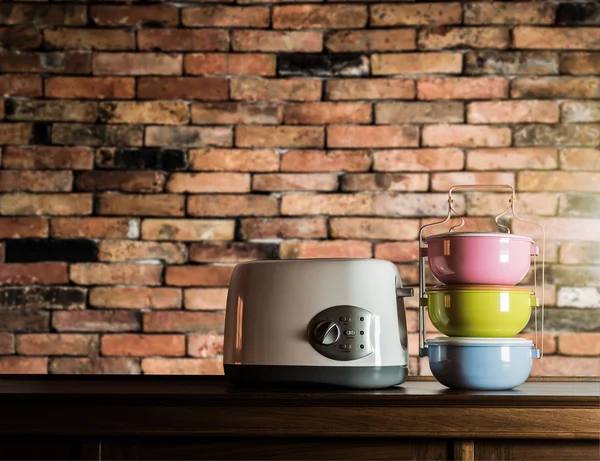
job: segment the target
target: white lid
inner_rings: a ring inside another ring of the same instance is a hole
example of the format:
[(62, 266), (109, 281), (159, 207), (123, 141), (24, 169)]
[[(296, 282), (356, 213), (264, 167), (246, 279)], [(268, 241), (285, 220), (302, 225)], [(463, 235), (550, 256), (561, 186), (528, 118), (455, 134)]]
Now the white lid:
[(533, 243), (533, 240), (529, 237), (506, 233), (498, 232), (491, 232), (487, 233), (483, 232), (448, 232), (444, 233), (431, 235), (423, 239), (426, 241), (439, 238), (459, 237), (493, 237), (498, 238), (498, 237), (510, 239), (517, 239), (526, 240)]
[(493, 346), (504, 345), (516, 347), (523, 346), (533, 346), (533, 341), (523, 338), (487, 338), (465, 337), (447, 337), (443, 336), (441, 337), (433, 338), (426, 340), (427, 344), (434, 345), (465, 345), (482, 347), (487, 346)]

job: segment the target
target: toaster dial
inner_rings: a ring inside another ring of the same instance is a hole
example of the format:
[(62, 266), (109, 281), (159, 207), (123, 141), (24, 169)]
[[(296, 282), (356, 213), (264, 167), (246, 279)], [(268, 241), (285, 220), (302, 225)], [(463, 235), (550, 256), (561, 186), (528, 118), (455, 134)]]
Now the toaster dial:
[(355, 360), (366, 356), (372, 353), (372, 347), (370, 341), (370, 333), (372, 313), (367, 310), (352, 305), (341, 305), (331, 307), (320, 312), (311, 320), (308, 326), (308, 339), (313, 348), (321, 354), (331, 359), (343, 361)]

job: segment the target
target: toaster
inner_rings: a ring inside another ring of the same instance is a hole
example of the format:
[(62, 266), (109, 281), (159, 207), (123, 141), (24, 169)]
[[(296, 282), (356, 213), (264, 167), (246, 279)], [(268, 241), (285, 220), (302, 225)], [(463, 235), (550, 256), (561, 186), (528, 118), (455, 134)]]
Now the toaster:
[(404, 382), (408, 373), (407, 324), (403, 297), (412, 296), (412, 288), (403, 288), (398, 270), (391, 262), (373, 259), (301, 259), (299, 260), (255, 261), (238, 264), (232, 273), (227, 298), (224, 339), (224, 372), (230, 382), (243, 385), (295, 383), (325, 384), (368, 389), (389, 387)]

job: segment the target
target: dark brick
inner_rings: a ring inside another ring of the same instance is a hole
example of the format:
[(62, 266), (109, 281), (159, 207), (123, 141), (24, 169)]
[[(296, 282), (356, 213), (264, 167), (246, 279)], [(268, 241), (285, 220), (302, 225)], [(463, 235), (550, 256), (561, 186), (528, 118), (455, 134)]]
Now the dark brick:
[(279, 259), (279, 244), (256, 243), (236, 242), (220, 242), (218, 243), (193, 243), (190, 247), (190, 261), (205, 262), (236, 262), (266, 259), (270, 260)]
[(186, 169), (187, 164), (187, 159), (186, 152), (181, 149), (166, 149), (147, 147), (136, 149), (101, 149), (97, 152), (96, 159), (96, 165), (101, 168), (120, 169), (154, 170), (169, 171), (174, 171)]
[(0, 288), (0, 309), (84, 309), (86, 301), (86, 290), (82, 288), (72, 287), (52, 287), (31, 286), (27, 287), (6, 287)]
[(52, 124), (45, 122), (33, 122), (32, 139), (32, 144), (41, 145), (50, 145), (52, 142)]
[(566, 194), (560, 198), (560, 209), (559, 214), (564, 216), (583, 217), (590, 217), (594, 218), (598, 216), (598, 211), (600, 208), (600, 195), (592, 194)]
[(42, 40), (40, 31), (27, 25), (22, 25), (18, 26), (5, 28), (0, 28), (0, 47), (6, 48), (10, 50), (15, 50), (34, 49), (41, 45)]
[(19, 310), (0, 310), (0, 331), (21, 332), (33, 333), (36, 332), (45, 332), (49, 331), (49, 322), (50, 314), (49, 312), (36, 310), (37, 311)]
[(563, 3), (558, 6), (556, 17), (556, 24), (561, 25), (600, 25), (600, 4), (596, 3)]
[(492, 50), (484, 51), (469, 51), (465, 56), (465, 73), (475, 75), (487, 74), (490, 75), (510, 75), (514, 74), (525, 75), (536, 75), (559, 74), (559, 63), (558, 54), (554, 52), (511, 52)]
[(91, 240), (83, 239), (60, 240), (34, 239), (14, 239), (5, 241), (6, 250), (6, 262), (31, 262), (54, 261), (83, 262), (94, 262), (98, 260), (98, 252), (97, 243)]
[[(595, 308), (587, 309), (577, 308), (573, 309), (563, 308), (546, 308), (544, 318), (544, 326), (546, 331), (592, 332), (600, 331), (600, 316)], [(527, 327), (527, 331), (534, 331), (534, 316), (533, 312)], [(541, 322), (541, 313), (538, 309), (538, 333), (540, 332)]]
[(75, 145), (100, 146), (133, 146), (142, 144), (143, 134), (143, 130), (141, 126), (135, 125), (105, 125), (57, 123), (53, 125), (52, 134), (52, 140), (54, 144)]
[(283, 54), (278, 56), (277, 63), (278, 74), (282, 76), (361, 76), (368, 75), (369, 71), (368, 58), (360, 54), (353, 53), (335, 54), (318, 54), (297, 53), (293, 54)]
[(137, 171), (124, 170), (120, 171), (83, 171), (75, 173), (73, 188), (74, 191), (106, 191), (111, 190), (127, 192), (159, 192), (163, 190), (166, 178), (166, 173), (154, 171)]

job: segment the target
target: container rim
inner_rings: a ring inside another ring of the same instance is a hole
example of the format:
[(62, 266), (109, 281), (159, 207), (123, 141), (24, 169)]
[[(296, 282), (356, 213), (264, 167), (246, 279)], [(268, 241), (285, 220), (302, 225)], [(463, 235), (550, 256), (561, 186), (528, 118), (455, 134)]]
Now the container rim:
[(534, 243), (530, 237), (513, 234), (504, 233), (500, 232), (460, 232), (456, 233), (452, 232), (446, 232), (446, 233), (431, 235), (424, 238), (425, 242), (432, 240), (443, 238), (457, 238), (480, 237), (491, 237), (498, 238), (498, 237), (510, 239), (521, 240), (525, 240)]
[(479, 347), (503, 346), (520, 347), (533, 347), (533, 341), (525, 338), (486, 338), (464, 337), (447, 337), (444, 336), (440, 337), (427, 339), (426, 343), (430, 345), (468, 346)]
[(532, 288), (515, 286), (491, 285), (438, 285), (433, 287), (429, 287), (424, 291), (429, 292), (462, 292), (475, 291), (498, 292), (526, 292), (534, 294), (534, 290)]

